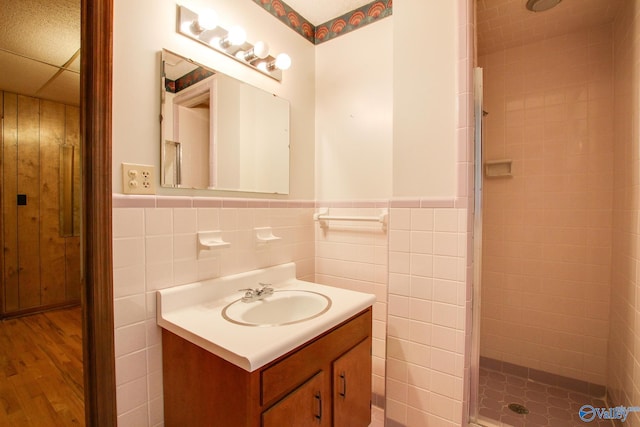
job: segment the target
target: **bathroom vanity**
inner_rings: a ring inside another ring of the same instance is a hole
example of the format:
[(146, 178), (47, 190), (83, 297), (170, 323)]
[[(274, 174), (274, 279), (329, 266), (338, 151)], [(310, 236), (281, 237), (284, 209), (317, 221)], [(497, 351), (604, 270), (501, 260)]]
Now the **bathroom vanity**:
[[(158, 323), (162, 328), (164, 403), (166, 427), (194, 425), (234, 427), (331, 426), (367, 427), (370, 423), (371, 407), (371, 336), (373, 295), (325, 286), (295, 279), (295, 265), (286, 265), (158, 291)], [(239, 289), (253, 289), (256, 283), (271, 283), (275, 291), (273, 300), (270, 295), (263, 301), (252, 301), (243, 306), (247, 312), (259, 309), (266, 320), (274, 314), (268, 311), (270, 304), (277, 308), (278, 317), (290, 311), (303, 320), (285, 321), (279, 324), (260, 324), (260, 317), (251, 317), (253, 324), (223, 317), (227, 308), (241, 303)], [(303, 306), (308, 302), (307, 293), (322, 294), (329, 302), (327, 307)]]
[(255, 426), (272, 427), (295, 426), (368, 426), (370, 422), (371, 382), (371, 308), (358, 315), (310, 342), (253, 372), (249, 372), (207, 351), (168, 331), (163, 329), (163, 361), (165, 426), (199, 425), (204, 426)]

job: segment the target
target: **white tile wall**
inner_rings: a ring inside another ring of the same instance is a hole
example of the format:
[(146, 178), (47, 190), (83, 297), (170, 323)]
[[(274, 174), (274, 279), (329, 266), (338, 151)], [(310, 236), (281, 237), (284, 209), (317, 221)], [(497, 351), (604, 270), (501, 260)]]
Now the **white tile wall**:
[[(388, 277), (387, 260), (388, 246), (393, 243), (387, 241), (387, 228), (376, 222), (366, 223), (349, 221), (341, 222), (332, 221), (324, 229), (319, 222), (315, 227), (316, 244), (315, 249), (315, 281), (323, 284), (375, 294), (377, 299), (373, 311), (373, 375), (372, 382), (374, 397), (373, 405), (384, 407), (385, 385), (385, 364), (387, 321), (387, 289)], [(376, 216), (387, 207), (387, 202), (355, 202), (346, 208), (344, 202), (330, 208), (330, 213), (334, 215), (355, 216)], [(402, 300), (389, 301), (389, 310), (395, 309), (397, 304), (403, 305)], [(330, 203), (321, 206), (331, 206)], [(402, 240), (400, 235), (396, 240)]]
[(414, 207), (392, 207), (390, 212), (389, 247), (389, 284), (386, 416), (391, 425), (418, 426), (460, 426), (465, 418), (466, 398), (464, 393), (465, 369), (465, 338), (467, 330), (466, 317), (467, 208), (424, 208), (417, 202)]
[[(234, 200), (232, 207), (225, 207), (224, 201), (219, 202), (220, 207), (184, 207), (185, 203), (202, 206), (202, 201), (186, 199), (175, 200), (161, 197), (133, 198), (114, 196), (113, 224), (115, 348), (118, 422), (120, 427), (159, 426), (163, 424), (161, 334), (155, 320), (155, 291), (167, 287), (292, 261), (296, 262), (300, 279), (313, 279), (314, 230), (312, 204), (303, 202), (287, 204), (284, 208), (269, 202), (239, 203)], [(221, 229), (225, 240), (231, 242), (231, 248), (216, 251), (200, 252), (197, 245), (197, 231)], [(253, 228), (258, 226), (273, 226), (274, 234), (284, 238), (272, 245), (257, 246), (254, 239)]]

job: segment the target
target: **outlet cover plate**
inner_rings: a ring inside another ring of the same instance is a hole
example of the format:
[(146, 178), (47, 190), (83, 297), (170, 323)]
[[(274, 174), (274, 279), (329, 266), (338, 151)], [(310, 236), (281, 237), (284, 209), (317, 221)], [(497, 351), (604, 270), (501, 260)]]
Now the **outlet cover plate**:
[(151, 165), (132, 164), (128, 163), (122, 163), (122, 171), (123, 193), (128, 194), (151, 195), (156, 193), (155, 176), (155, 166)]

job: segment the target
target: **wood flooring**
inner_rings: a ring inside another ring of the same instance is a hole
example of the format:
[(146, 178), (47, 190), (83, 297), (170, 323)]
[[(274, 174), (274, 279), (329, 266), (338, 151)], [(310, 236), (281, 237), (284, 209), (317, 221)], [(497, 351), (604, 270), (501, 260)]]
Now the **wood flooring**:
[(81, 308), (74, 307), (0, 321), (0, 426), (38, 427), (63, 426), (84, 426), (84, 420)]

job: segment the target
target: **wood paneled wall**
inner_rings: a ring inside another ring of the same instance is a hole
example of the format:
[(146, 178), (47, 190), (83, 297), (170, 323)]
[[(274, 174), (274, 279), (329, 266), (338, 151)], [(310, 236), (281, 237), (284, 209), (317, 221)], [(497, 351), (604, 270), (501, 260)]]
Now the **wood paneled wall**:
[[(60, 229), (60, 147), (64, 145), (73, 146), (77, 154), (74, 158), (75, 185), (79, 185), (80, 171), (80, 134), (79, 109), (76, 107), (1, 91), (3, 121), (2, 132), (2, 164), (1, 171), (3, 260), (2, 303), (0, 315), (14, 314), (74, 303), (80, 300), (80, 236), (61, 237)], [(26, 205), (18, 204), (18, 195), (26, 195)], [(79, 218), (79, 209), (73, 215)]]

